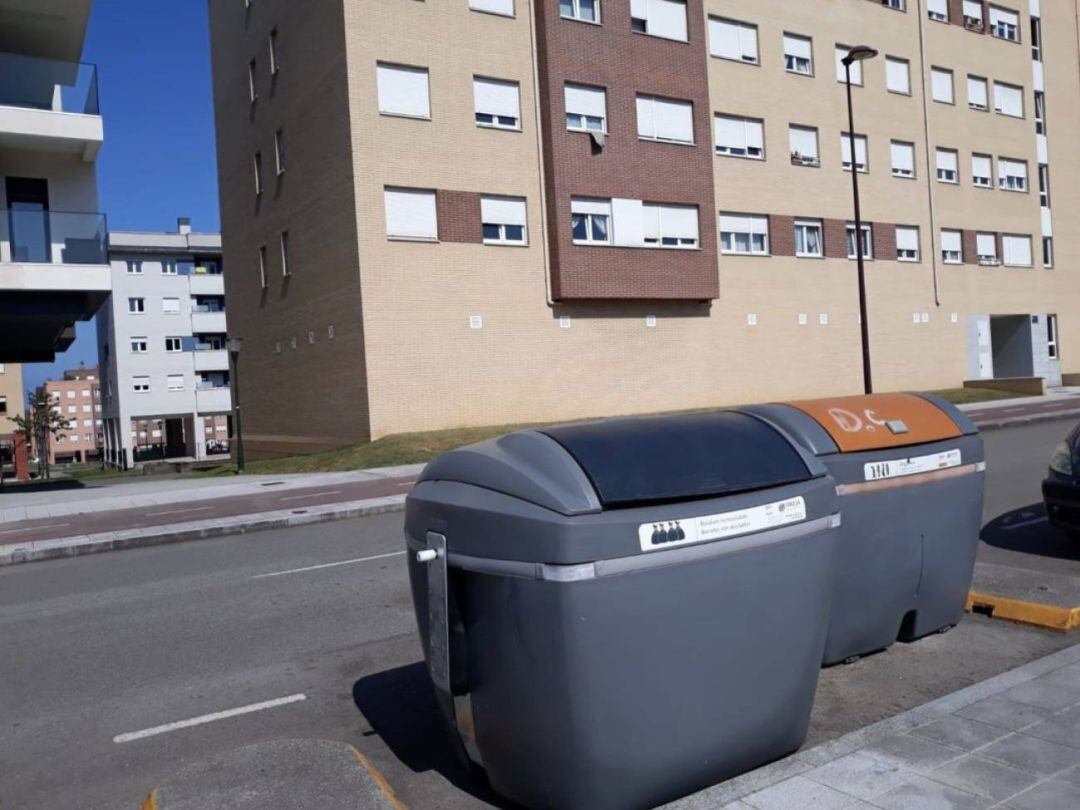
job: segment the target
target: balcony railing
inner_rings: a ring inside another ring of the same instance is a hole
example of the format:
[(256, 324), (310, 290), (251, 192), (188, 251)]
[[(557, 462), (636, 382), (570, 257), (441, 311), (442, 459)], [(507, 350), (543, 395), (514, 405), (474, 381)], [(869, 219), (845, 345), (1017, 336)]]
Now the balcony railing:
[(225, 312), (226, 310), (224, 304), (192, 304), (191, 311), (195, 313), (208, 313)]
[(96, 65), (41, 58), (9, 53), (0, 53), (0, 106), (4, 106), (89, 115), (100, 115)]
[(47, 211), (12, 208), (0, 210), (0, 262), (59, 264), (107, 264), (107, 231), (105, 215), (100, 213)]

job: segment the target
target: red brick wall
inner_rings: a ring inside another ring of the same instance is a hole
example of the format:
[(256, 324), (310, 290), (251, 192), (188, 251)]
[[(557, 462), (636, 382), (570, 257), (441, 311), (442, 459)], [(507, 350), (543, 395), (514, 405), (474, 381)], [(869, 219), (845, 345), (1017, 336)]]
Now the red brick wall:
[(480, 193), (446, 190), (436, 190), (436, 212), (439, 241), (447, 242), (482, 243), (482, 238)]
[(962, 261), (966, 264), (978, 264), (978, 257), (976, 232), (971, 230), (962, 230)]
[[(949, 0), (949, 5), (948, 10), (950, 23), (960, 26), (964, 26), (963, 7), (963, 0)], [(978, 33), (986, 33), (989, 25), (989, 4), (988, 0), (983, 0), (982, 7), (982, 11), (983, 23), (981, 28), (968, 29)]]
[(826, 219), (823, 226), (824, 246), (825, 256), (829, 258), (838, 258), (843, 259), (847, 258), (847, 251), (846, 220)]
[(794, 227), (795, 217), (783, 215), (769, 215), (769, 228), (770, 250), (771, 254), (777, 256), (795, 256), (795, 248)]
[[(719, 296), (717, 253), (717, 213), (714, 202), (711, 121), (708, 86), (706, 17), (701, 0), (688, 0), (688, 43), (632, 33), (628, 2), (604, 3), (601, 26), (560, 19), (558, 2), (535, 3), (541, 113), (550, 233), (552, 293), (556, 300), (604, 299), (706, 300)], [(699, 211), (700, 250), (668, 251), (645, 248), (575, 246), (572, 241), (570, 207), (571, 196), (609, 197), (698, 205)], [(637, 91), (694, 103), (695, 146), (677, 145), (640, 140), (637, 136), (635, 98)], [(565, 123), (564, 84), (570, 82), (605, 87), (609, 133), (603, 151), (594, 150), (589, 134), (567, 131)]]
[(896, 224), (875, 222), (872, 226), (872, 251), (874, 259), (885, 261), (895, 261), (897, 257), (896, 238)]

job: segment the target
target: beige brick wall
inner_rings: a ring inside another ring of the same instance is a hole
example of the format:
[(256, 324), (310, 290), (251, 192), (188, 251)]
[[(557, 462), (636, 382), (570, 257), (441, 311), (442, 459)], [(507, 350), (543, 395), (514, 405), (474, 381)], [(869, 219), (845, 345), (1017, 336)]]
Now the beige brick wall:
[(4, 372), (0, 374), (0, 397), (6, 397), (7, 406), (5, 414), (0, 414), (0, 436), (6, 436), (15, 432), (18, 428), (12, 420), (13, 417), (20, 416), (25, 412), (25, 393), (23, 386), (22, 365), (7, 362), (4, 366)]

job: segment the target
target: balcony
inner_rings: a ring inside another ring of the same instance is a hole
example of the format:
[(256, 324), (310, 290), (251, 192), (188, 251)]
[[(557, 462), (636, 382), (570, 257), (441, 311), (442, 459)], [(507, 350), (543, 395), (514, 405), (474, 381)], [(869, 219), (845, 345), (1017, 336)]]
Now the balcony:
[[(229, 361), (227, 352), (223, 349), (213, 349), (209, 347), (213, 344), (196, 344), (193, 355), (195, 372), (229, 371)], [(204, 345), (208, 348), (199, 348)]]
[(207, 295), (222, 296), (225, 294), (224, 285), (224, 279), (222, 274), (200, 274), (198, 272), (189, 276), (190, 292), (193, 296), (198, 295)]
[(198, 383), (196, 391), (196, 404), (197, 412), (201, 415), (216, 413), (228, 413), (231, 409), (231, 398), (228, 386), (214, 386), (208, 383)]
[(80, 154), (85, 161), (93, 163), (103, 140), (103, 126), (99, 108), (97, 73), (96, 67), (89, 64), (0, 52), (0, 147)]
[(191, 317), (192, 333), (226, 333), (226, 316), (224, 311), (209, 311), (193, 305)]

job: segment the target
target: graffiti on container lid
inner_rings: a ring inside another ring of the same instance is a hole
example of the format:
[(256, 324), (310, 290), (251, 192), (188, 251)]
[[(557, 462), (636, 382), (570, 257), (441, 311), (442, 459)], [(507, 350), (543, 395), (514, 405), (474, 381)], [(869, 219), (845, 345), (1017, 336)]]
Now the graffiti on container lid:
[(840, 429), (848, 433), (868, 432), (873, 433), (880, 427), (884, 427), (888, 424), (888, 420), (879, 419), (872, 408), (863, 409), (861, 416), (846, 409), (833, 407), (828, 410), (830, 416)]

